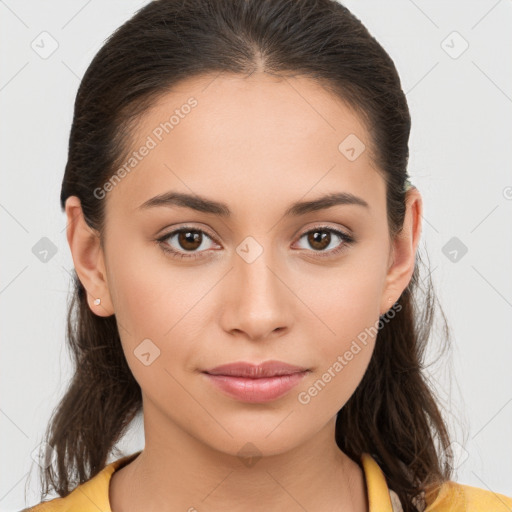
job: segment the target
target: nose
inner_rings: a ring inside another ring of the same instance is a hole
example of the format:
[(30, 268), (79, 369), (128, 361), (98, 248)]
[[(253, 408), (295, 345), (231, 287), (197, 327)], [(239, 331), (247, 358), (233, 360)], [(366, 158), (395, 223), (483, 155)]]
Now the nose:
[(300, 302), (294, 294), (287, 283), (290, 274), (269, 257), (270, 251), (264, 251), (254, 261), (250, 262), (236, 254), (234, 258), (234, 267), (223, 283), (224, 288), (223, 293), (225, 300), (222, 307), (221, 320), (223, 329), (228, 332), (242, 336), (254, 341), (263, 340), (276, 335), (281, 335), (290, 329), (293, 319), (293, 309), (297, 309)]

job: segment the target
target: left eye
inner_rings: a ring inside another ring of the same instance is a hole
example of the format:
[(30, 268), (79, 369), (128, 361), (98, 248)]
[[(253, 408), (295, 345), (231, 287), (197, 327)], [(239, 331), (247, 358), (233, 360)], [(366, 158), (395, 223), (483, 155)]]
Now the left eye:
[[(354, 242), (353, 238), (347, 234), (339, 230), (328, 227), (317, 227), (303, 234), (300, 239), (307, 237), (307, 243), (313, 248), (314, 252), (321, 253), (320, 256), (326, 256), (336, 254), (344, 249), (348, 245)], [(341, 246), (338, 242), (337, 247), (327, 250), (333, 241), (332, 233), (337, 238), (342, 241)]]

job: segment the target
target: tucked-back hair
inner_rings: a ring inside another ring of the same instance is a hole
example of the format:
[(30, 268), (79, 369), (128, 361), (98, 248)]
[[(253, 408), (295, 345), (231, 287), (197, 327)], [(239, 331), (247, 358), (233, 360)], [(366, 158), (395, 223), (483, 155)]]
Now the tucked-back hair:
[[(93, 192), (110, 180), (129, 152), (133, 134), (141, 115), (181, 80), (221, 73), (246, 75), (258, 70), (281, 76), (301, 76), (315, 80), (351, 107), (359, 116), (370, 134), (369, 148), (374, 165), (386, 183), (387, 220), (390, 238), (400, 233), (404, 221), (409, 137), (411, 123), (407, 102), (393, 61), (352, 12), (334, 0), (156, 0), (143, 7), (109, 37), (88, 67), (77, 92), (66, 167), (60, 197), (62, 211), (69, 196), (79, 196), (87, 224), (98, 233), (104, 247), (105, 201)], [(335, 433), (337, 446), (356, 461), (364, 451), (372, 455), (384, 472), (390, 488), (397, 493), (406, 512), (413, 510), (414, 496), (451, 478), (451, 455), (448, 431), (425, 373), (424, 353), (438, 305), (429, 275), (421, 280), (419, 250), (412, 279), (397, 301), (400, 310), (378, 330), (375, 349), (365, 375), (347, 404), (338, 412)], [(136, 415), (142, 410), (142, 392), (129, 368), (123, 352), (115, 315), (101, 318), (91, 312), (86, 299), (86, 292), (74, 271), (73, 293), (69, 304), (67, 338), (75, 369), (68, 388), (53, 413), (44, 437), (49, 446), (40, 459), (53, 462), (41, 471), (42, 499), (54, 491), (63, 498), (78, 485), (94, 477), (105, 465)], [(444, 316), (443, 342), (447, 347), (449, 332)]]

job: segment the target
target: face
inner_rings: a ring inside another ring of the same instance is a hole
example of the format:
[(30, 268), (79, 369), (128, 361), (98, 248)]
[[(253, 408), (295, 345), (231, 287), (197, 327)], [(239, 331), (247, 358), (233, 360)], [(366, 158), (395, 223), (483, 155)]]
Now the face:
[[(127, 362), (143, 393), (146, 434), (149, 425), (155, 437), (177, 429), (224, 453), (235, 454), (249, 441), (263, 454), (278, 454), (307, 441), (333, 420), (360, 383), (373, 351), (379, 316), (390, 308), (410, 280), (418, 234), (411, 207), (407, 210), (408, 230), (417, 237), (393, 246), (387, 224), (385, 183), (372, 164), (368, 131), (346, 104), (307, 78), (280, 79), (258, 72), (250, 76), (211, 76), (184, 82), (160, 99), (139, 123), (131, 148), (136, 154), (106, 192), (106, 244), (98, 253), (98, 274), (80, 268), (79, 246), (72, 247), (76, 266), (90, 295), (91, 309), (103, 317), (115, 313)], [(231, 362), (258, 362), (277, 360), (308, 369), (287, 393), (269, 400), (235, 398), (222, 390), (203, 371)], [(147, 201), (167, 193), (189, 194), (201, 211), (182, 203)], [(310, 206), (328, 194), (344, 194), (358, 200)], [(92, 304), (95, 297), (102, 297), (102, 308)], [(307, 206), (291, 208), (297, 202)]]

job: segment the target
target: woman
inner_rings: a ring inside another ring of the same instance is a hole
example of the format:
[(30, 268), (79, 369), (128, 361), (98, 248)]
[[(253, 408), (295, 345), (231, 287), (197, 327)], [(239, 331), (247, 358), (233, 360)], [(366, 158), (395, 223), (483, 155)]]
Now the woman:
[[(68, 219), (67, 235), (75, 267), (75, 296), (70, 308), (68, 336), (77, 371), (48, 428), (46, 460), (57, 457), (42, 473), (45, 496), (52, 487), (60, 496), (30, 510), (191, 511), (402, 511), (494, 510), (512, 506), (510, 497), (452, 482), (449, 433), (422, 371), (422, 355), (435, 306), (431, 285), (419, 304), (414, 297), (420, 283), (417, 249), (421, 233), (422, 197), (407, 177), (410, 116), (397, 72), (388, 54), (346, 8), (331, 0), (160, 0), (149, 3), (110, 37), (88, 68), (77, 94), (66, 169), (60, 199)], [(107, 464), (107, 458), (137, 413), (144, 412), (145, 449)]]

